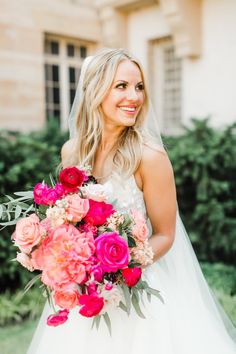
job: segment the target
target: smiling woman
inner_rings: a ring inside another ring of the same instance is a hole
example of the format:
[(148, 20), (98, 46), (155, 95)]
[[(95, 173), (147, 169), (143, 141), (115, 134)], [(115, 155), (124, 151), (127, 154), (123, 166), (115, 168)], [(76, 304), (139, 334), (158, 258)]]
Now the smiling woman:
[[(104, 49), (85, 62), (79, 85), (75, 111), (72, 116), (75, 121), (75, 136), (62, 147), (62, 166), (90, 164), (93, 175), (103, 183), (104, 192), (110, 191), (112, 202), (116, 201), (115, 208), (121, 218), (124, 213), (138, 212), (140, 227), (147, 221), (149, 227), (147, 243), (147, 247), (140, 250), (138, 240), (132, 250), (138, 253), (139, 276), (153, 288), (160, 290), (164, 303), (155, 298), (150, 302), (148, 297), (142, 295), (142, 311), (131, 311), (130, 316), (117, 307), (111, 305), (117, 302), (115, 295), (118, 286), (113, 278), (121, 279), (124, 269), (115, 269), (108, 281), (108, 296), (103, 298), (98, 283), (87, 274), (86, 283), (92, 287), (92, 295), (102, 303), (102, 298), (111, 308), (109, 314), (112, 324), (112, 336), (110, 337), (105, 325), (102, 321), (98, 330), (91, 330), (91, 321), (78, 316), (77, 309), (70, 310), (70, 321), (61, 327), (49, 328), (43, 325), (51, 310), (46, 305), (28, 354), (63, 354), (67, 353), (102, 354), (141, 354), (145, 353), (172, 354), (235, 354), (235, 332), (233, 327), (218, 307), (213, 298), (202, 273), (178, 213), (173, 170), (167, 154), (160, 142), (161, 138), (155, 141), (144, 126), (149, 117), (147, 109), (149, 99), (143, 71), (139, 62), (123, 49)], [(153, 263), (142, 270), (141, 258), (148, 253), (151, 249)], [(111, 235), (105, 232), (100, 240), (96, 230), (93, 235), (97, 244), (101, 239), (109, 243)], [(116, 224), (115, 228), (124, 242), (127, 235), (122, 233)], [(131, 299), (134, 306), (140, 298), (137, 294)], [(137, 267), (129, 263), (128, 274)], [(99, 251), (96, 247), (95, 260), (100, 259)], [(90, 296), (82, 291), (78, 297)], [(132, 295), (132, 282), (127, 290)], [(79, 287), (76, 282), (67, 286)], [(118, 247), (112, 251), (117, 256)], [(103, 268), (105, 281), (107, 269)], [(60, 291), (67, 285), (61, 284)], [(126, 310), (129, 306), (128, 300), (125, 305)]]

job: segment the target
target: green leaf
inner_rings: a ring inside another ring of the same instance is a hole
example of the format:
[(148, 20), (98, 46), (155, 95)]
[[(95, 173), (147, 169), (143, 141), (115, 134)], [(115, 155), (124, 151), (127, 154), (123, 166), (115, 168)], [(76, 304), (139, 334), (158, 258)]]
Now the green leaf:
[(141, 310), (139, 303), (139, 299), (138, 295), (134, 290), (131, 298), (132, 302), (132, 303), (136, 312), (138, 315), (140, 317), (144, 319), (145, 319), (145, 317)]
[(121, 288), (123, 292), (126, 304), (127, 310), (128, 315), (130, 315), (131, 305), (131, 297), (129, 289), (130, 288), (125, 285), (122, 285)]
[(22, 212), (22, 208), (18, 205), (16, 205), (15, 212), (15, 219), (18, 219)]
[(26, 285), (24, 289), (24, 295), (27, 291), (28, 293), (28, 291), (38, 280), (39, 279), (41, 278), (41, 274), (38, 274), (30, 280)]
[(158, 297), (160, 301), (164, 304), (164, 300), (162, 296), (161, 296), (159, 291), (155, 289), (149, 287), (145, 289), (146, 292), (157, 297), (157, 299)]
[(128, 237), (128, 246), (131, 248), (136, 246), (136, 242), (135, 241), (132, 237)]
[(93, 326), (96, 325), (96, 329), (98, 330), (101, 318), (101, 315), (98, 315), (94, 317), (93, 320), (91, 328), (95, 327)]
[(29, 199), (33, 199), (34, 198), (33, 193), (33, 191), (21, 191), (19, 192), (15, 192), (14, 195), (27, 198)]
[(110, 336), (112, 335), (111, 327), (111, 323), (109, 315), (106, 313), (102, 315), (104, 316), (103, 317), (108, 328)]
[(119, 306), (121, 309), (127, 313), (127, 308), (123, 302), (121, 301), (120, 300)]

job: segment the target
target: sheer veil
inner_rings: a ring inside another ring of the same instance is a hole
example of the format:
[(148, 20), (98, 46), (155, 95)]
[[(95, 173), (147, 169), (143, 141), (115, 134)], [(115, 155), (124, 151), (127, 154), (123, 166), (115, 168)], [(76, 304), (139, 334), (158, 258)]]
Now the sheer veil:
[[(179, 211), (177, 211), (176, 224), (176, 237), (172, 248), (159, 262), (165, 266), (165, 262), (173, 265), (172, 269), (178, 269), (187, 278), (183, 280), (186, 285), (187, 296), (191, 296), (191, 294), (197, 295), (202, 307), (207, 309), (215, 324), (215, 328), (219, 328), (219, 333), (226, 331), (236, 343), (236, 330), (234, 326), (215, 297), (208, 285), (204, 277), (190, 241), (186, 231), (179, 215)], [(83, 82), (85, 73), (93, 58), (92, 56), (88, 56), (85, 60), (82, 66), (81, 73), (74, 100), (68, 121), (69, 125), (70, 137), (75, 137), (75, 124), (78, 111), (79, 103), (83, 95)], [(158, 145), (163, 145), (159, 128), (156, 117), (150, 101), (149, 103), (149, 110), (145, 128), (152, 137), (154, 138)], [(176, 281), (173, 274), (173, 281), (176, 282)], [(194, 317), (191, 321), (195, 321)]]

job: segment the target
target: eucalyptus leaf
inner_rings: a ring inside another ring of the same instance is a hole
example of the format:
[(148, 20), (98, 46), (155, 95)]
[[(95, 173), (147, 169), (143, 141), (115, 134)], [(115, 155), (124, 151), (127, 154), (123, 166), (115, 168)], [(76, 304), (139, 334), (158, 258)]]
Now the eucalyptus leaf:
[(129, 289), (126, 285), (123, 285), (121, 288), (123, 292), (126, 304), (127, 310), (128, 315), (130, 315), (131, 305), (131, 297)]
[(131, 298), (132, 302), (133, 305), (135, 310), (139, 317), (143, 318), (144, 319), (146, 318), (142, 312), (139, 304), (139, 299), (138, 294), (134, 291)]
[(33, 196), (33, 191), (17, 191), (19, 192), (15, 192), (14, 195), (22, 197), (25, 197), (31, 199), (35, 198)]
[(10, 220), (12, 221), (4, 222), (2, 223), (1, 221), (0, 225), (6, 227), (7, 226), (11, 226), (16, 224), (17, 220)]
[(41, 274), (38, 274), (32, 278), (26, 285), (24, 289), (24, 293), (26, 293), (37, 281), (41, 278)]
[(127, 308), (123, 302), (121, 301), (120, 300), (119, 306), (121, 309), (127, 313)]
[(103, 317), (106, 324), (108, 328), (110, 336), (112, 335), (111, 327), (111, 323), (109, 315), (106, 313), (102, 315), (104, 316)]
[(18, 219), (22, 212), (22, 209), (20, 205), (16, 205), (15, 212), (15, 219)]
[(160, 301), (164, 304), (164, 300), (162, 296), (161, 296), (159, 291), (155, 289), (149, 287), (145, 289), (146, 292), (157, 297), (157, 299), (158, 297)]

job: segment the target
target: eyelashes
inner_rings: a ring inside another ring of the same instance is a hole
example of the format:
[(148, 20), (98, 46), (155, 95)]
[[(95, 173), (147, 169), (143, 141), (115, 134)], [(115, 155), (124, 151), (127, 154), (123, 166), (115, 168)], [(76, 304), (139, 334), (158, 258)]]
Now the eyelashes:
[[(128, 84), (126, 83), (120, 83), (116, 85), (115, 88), (119, 89), (123, 89), (127, 88)], [(144, 89), (144, 84), (142, 83), (138, 83), (140, 84), (136, 85), (136, 90), (141, 91), (145, 90)]]

